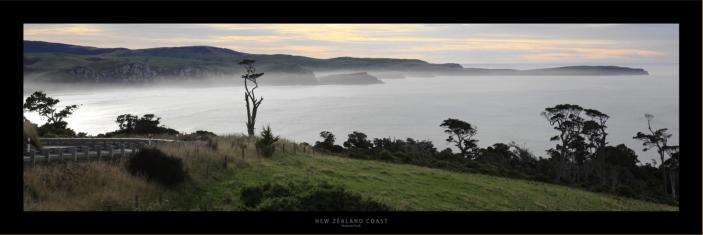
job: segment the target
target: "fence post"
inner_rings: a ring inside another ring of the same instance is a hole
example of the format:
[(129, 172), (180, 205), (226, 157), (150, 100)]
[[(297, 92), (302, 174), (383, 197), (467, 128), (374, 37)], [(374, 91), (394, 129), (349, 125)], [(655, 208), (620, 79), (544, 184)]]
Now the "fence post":
[(56, 149), (59, 151), (58, 158), (61, 162), (62, 161), (64, 160), (63, 156), (64, 150), (63, 148), (58, 148), (60, 149)]
[(50, 163), (50, 157), (51, 151), (47, 149), (46, 152), (46, 156), (45, 154), (46, 158), (46, 162), (49, 163)]
[(245, 155), (244, 146), (242, 145), (240, 145), (241, 152), (241, 156), (244, 161)]
[(113, 147), (115, 147), (111, 144), (109, 145), (107, 146), (109, 146), (109, 150), (110, 160), (113, 160), (114, 158), (114, 154)]
[(282, 146), (282, 152), (285, 153), (285, 143), (283, 143)]
[(77, 154), (77, 147), (72, 147), (74, 148), (71, 148), (72, 154), (72, 158), (73, 156), (74, 161), (78, 161)]

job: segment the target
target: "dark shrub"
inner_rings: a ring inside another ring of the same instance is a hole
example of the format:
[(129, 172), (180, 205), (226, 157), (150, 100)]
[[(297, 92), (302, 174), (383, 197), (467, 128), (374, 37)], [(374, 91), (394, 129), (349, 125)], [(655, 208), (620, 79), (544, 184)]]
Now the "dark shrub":
[(267, 127), (264, 127), (261, 133), (261, 138), (258, 139), (256, 143), (257, 150), (265, 157), (269, 157), (273, 156), (274, 150), (275, 152), (274, 143), (276, 142), (280, 139), (277, 135), (275, 138), (271, 130), (270, 126), (265, 126)]
[(300, 203), (298, 199), (294, 197), (290, 196), (288, 197), (281, 197), (267, 198), (260, 203), (257, 207), (258, 210), (265, 211), (297, 211), (304, 210), (300, 208)]
[(192, 133), (186, 134), (179, 136), (178, 140), (191, 141), (197, 140), (204, 141), (208, 141), (217, 137), (217, 135), (213, 133), (208, 131), (199, 130), (197, 131)]
[(59, 122), (50, 124), (45, 124), (41, 126), (37, 129), (40, 136), (51, 138), (60, 137), (73, 137), (75, 136), (75, 132), (71, 129), (67, 127), (67, 123), (62, 121), (63, 122)]
[(379, 154), (378, 152), (378, 158), (379, 160), (392, 162), (394, 161), (394, 157), (392, 153), (386, 150), (382, 150)]
[(350, 158), (361, 159), (371, 159), (370, 152), (370, 150), (369, 149), (357, 148), (352, 148), (347, 150), (347, 153)]
[(183, 182), (186, 176), (181, 159), (169, 156), (157, 149), (145, 148), (140, 151), (128, 161), (127, 166), (130, 173), (143, 176), (150, 180), (154, 180), (165, 185), (174, 185)]
[(248, 207), (254, 207), (260, 203), (262, 201), (263, 197), (263, 192), (270, 186), (268, 183), (267, 185), (256, 187), (246, 187), (241, 190), (241, 199), (244, 205)]
[(347, 190), (342, 186), (326, 184), (321, 184), (313, 188), (306, 193), (298, 196), (299, 198), (300, 204), (304, 206), (306, 210), (319, 211), (386, 211), (390, 210), (390, 207), (386, 205), (363, 197), (359, 194)]
[(276, 184), (267, 184), (259, 186), (247, 187), (241, 190), (241, 197), (244, 204), (248, 209), (270, 211), (387, 211), (392, 209), (389, 206), (363, 197), (359, 194), (346, 190), (343, 186), (332, 185), (325, 183), (320, 184), (298, 183), (296, 184), (290, 183), (286, 185)]
[(334, 153), (340, 153), (344, 152), (344, 148), (342, 146), (338, 145), (335, 145), (333, 146), (331, 151)]

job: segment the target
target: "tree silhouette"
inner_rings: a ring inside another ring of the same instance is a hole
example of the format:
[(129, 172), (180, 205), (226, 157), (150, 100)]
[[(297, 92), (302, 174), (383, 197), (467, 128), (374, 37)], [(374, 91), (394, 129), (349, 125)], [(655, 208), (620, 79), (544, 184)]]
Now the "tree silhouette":
[(372, 147), (372, 143), (368, 140), (367, 139), (367, 135), (361, 132), (353, 131), (354, 132), (348, 135), (348, 140), (343, 143), (343, 146), (350, 149), (368, 149)]
[(335, 138), (334, 134), (328, 131), (322, 131), (319, 136), (323, 138), (323, 142), (318, 141), (317, 140), (314, 146), (314, 147), (328, 150), (332, 151), (334, 147)]
[(608, 144), (606, 140), (607, 135), (606, 128), (607, 128), (606, 123), (610, 116), (594, 109), (584, 109), (586, 115), (592, 119), (584, 122), (583, 129), (583, 133), (588, 137), (589, 141), (588, 147), (594, 149), (594, 153)]
[(584, 120), (580, 115), (583, 109), (580, 105), (560, 104), (553, 107), (548, 107), (540, 114), (548, 120), (548, 122), (560, 133), (550, 138), (551, 141), (560, 141), (562, 144), (557, 144), (555, 148), (547, 150), (557, 161), (558, 167), (557, 169), (556, 180), (559, 180), (569, 175), (569, 163), (574, 162), (581, 164), (585, 159), (586, 151), (586, 145), (584, 142), (584, 137), (580, 135), (583, 131)]
[(68, 123), (63, 119), (71, 115), (79, 107), (76, 105), (65, 106), (63, 109), (59, 110), (55, 107), (60, 101), (57, 99), (51, 98), (41, 91), (36, 91), (26, 99), (23, 108), (29, 111), (36, 111), (41, 116), (46, 119), (46, 123), (38, 128), (39, 136), (61, 136), (68, 137), (75, 136), (75, 132), (71, 129), (66, 127)]
[(120, 130), (124, 130), (127, 132), (131, 132), (135, 130), (138, 119), (138, 116), (129, 114), (122, 114), (124, 115), (119, 115), (116, 120), (116, 124), (117, 123)]
[(59, 103), (59, 99), (55, 99), (48, 96), (42, 91), (36, 91), (25, 100), (24, 108), (30, 111), (35, 111), (41, 116), (47, 119), (47, 125), (65, 128), (66, 124), (67, 123), (62, 120), (72, 114), (79, 107), (76, 105), (65, 106), (65, 108), (57, 112), (55, 105)]
[[(263, 100), (264, 97), (256, 98), (255, 93), (255, 89), (259, 87), (257, 79), (265, 73), (256, 73), (256, 69), (254, 66), (255, 60), (244, 59), (237, 64), (244, 66), (246, 70), (245, 74), (241, 76), (244, 80), (245, 92), (245, 97), (247, 113), (247, 122), (246, 124), (249, 137), (250, 136), (254, 136), (255, 132), (254, 131), (258, 108)], [(253, 83), (253, 86), (250, 90), (248, 82)]]
[(440, 127), (446, 127), (445, 133), (449, 134), (449, 137), (445, 140), (450, 143), (454, 143), (460, 151), (463, 157), (467, 158), (469, 154), (469, 150), (476, 149), (478, 140), (471, 138), (477, 133), (477, 129), (469, 123), (463, 121), (458, 119), (449, 118), (449, 119), (444, 120)]
[[(660, 157), (660, 162), (663, 164), (659, 167), (663, 172), (664, 187), (664, 191), (667, 192), (668, 180), (667, 167), (664, 165), (665, 161), (665, 156), (667, 153), (671, 155), (678, 152), (678, 146), (669, 146), (667, 143), (668, 139), (673, 135), (666, 133), (667, 128), (662, 128), (655, 131), (651, 124), (654, 117), (652, 114), (645, 114), (645, 118), (647, 119), (649, 135), (642, 132), (638, 132), (633, 138), (642, 141), (644, 146), (643, 151), (647, 151), (650, 149), (656, 148), (657, 152)], [(674, 190), (672, 190), (672, 196), (676, 197)]]

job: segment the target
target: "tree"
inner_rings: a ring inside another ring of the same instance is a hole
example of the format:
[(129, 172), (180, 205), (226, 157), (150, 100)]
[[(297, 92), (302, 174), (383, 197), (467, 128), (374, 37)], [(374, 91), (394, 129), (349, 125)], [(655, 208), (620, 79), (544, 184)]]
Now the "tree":
[(56, 108), (54, 106), (60, 102), (59, 99), (55, 99), (47, 96), (44, 92), (40, 91), (36, 91), (30, 96), (25, 100), (24, 108), (30, 111), (35, 111), (41, 116), (47, 119), (47, 124), (55, 125), (59, 123), (63, 123), (63, 119), (66, 118), (74, 112), (78, 107), (77, 105), (72, 105), (66, 106), (61, 110), (57, 112)]
[(679, 160), (680, 152), (678, 146), (669, 146), (666, 151), (670, 154), (670, 158), (665, 161), (661, 166), (667, 170), (669, 174), (669, 183), (671, 191), (673, 197), (678, 200), (679, 184)]
[(495, 143), (493, 145), (480, 150), (480, 153), (476, 160), (490, 162), (496, 164), (503, 165), (508, 163), (513, 158), (513, 154), (510, 150), (510, 146), (503, 143)]
[(162, 131), (160, 127), (159, 126), (161, 118), (157, 117), (153, 114), (145, 114), (135, 122), (135, 130), (139, 133), (146, 134), (161, 133)]
[(354, 132), (348, 135), (348, 140), (343, 143), (343, 146), (349, 149), (368, 149), (372, 147), (372, 145), (370, 141), (366, 139), (367, 135), (361, 132), (353, 131)]
[(157, 117), (153, 114), (146, 114), (140, 117), (138, 115), (124, 114), (117, 116), (115, 123), (116, 122), (118, 124), (119, 130), (111, 133), (107, 133), (108, 137), (115, 134), (160, 134), (175, 135), (179, 133), (179, 132), (173, 129), (162, 126), (164, 125), (159, 126), (161, 117)]
[(634, 151), (623, 144), (620, 144), (614, 147), (610, 146), (604, 147), (598, 154), (596, 159), (613, 166), (617, 166), (630, 169), (632, 168), (636, 168), (639, 161), (637, 158), (638, 157)]
[(551, 154), (553, 158), (556, 157), (558, 168), (555, 176), (557, 181), (567, 175), (568, 167), (570, 162), (576, 162), (580, 164), (585, 160), (586, 146), (584, 139), (581, 135), (583, 130), (584, 120), (580, 115), (584, 108), (577, 105), (565, 104), (560, 104), (553, 107), (545, 108), (541, 115), (560, 133), (550, 138), (551, 141), (558, 141), (562, 142), (555, 147), (546, 151)]
[(477, 147), (478, 140), (472, 139), (474, 135), (476, 135), (477, 131), (476, 127), (472, 126), (471, 124), (458, 119), (449, 118), (449, 119), (444, 120), (440, 127), (445, 127), (446, 129), (444, 132), (450, 136), (445, 140), (450, 143), (454, 143), (460, 151), (462, 156), (465, 158), (469, 157), (470, 150), (474, 151)]
[(131, 132), (135, 130), (136, 128), (136, 124), (138, 120), (138, 116), (129, 114), (122, 114), (124, 115), (119, 115), (116, 120), (116, 124), (117, 123), (120, 130), (125, 130), (123, 131)]
[(314, 147), (316, 148), (325, 149), (331, 151), (335, 148), (334, 147), (335, 138), (334, 134), (328, 131), (322, 131), (319, 136), (323, 138), (323, 142), (317, 141), (316, 140)]
[(41, 116), (45, 118), (48, 121), (38, 129), (41, 135), (45, 135), (51, 133), (57, 134), (60, 136), (72, 136), (76, 134), (71, 129), (67, 128), (67, 123), (64, 119), (71, 115), (79, 107), (76, 105), (72, 105), (66, 106), (62, 109), (57, 111), (56, 105), (60, 102), (59, 99), (55, 99), (46, 95), (43, 91), (36, 91), (26, 99), (23, 108), (31, 112), (35, 111)]
[(271, 126), (267, 126), (262, 129), (261, 134), (261, 138), (257, 140), (256, 145), (257, 149), (262, 155), (266, 157), (270, 157), (273, 156), (274, 150), (275, 152), (274, 143), (279, 140), (279, 136), (274, 136), (270, 127)]
[(607, 128), (606, 123), (610, 116), (594, 109), (585, 109), (585, 114), (592, 119), (588, 120), (583, 123), (583, 128), (582, 132), (588, 137), (589, 142), (588, 147), (593, 149), (593, 153), (604, 147), (608, 144), (606, 140), (607, 133), (605, 129)]
[[(241, 76), (244, 80), (245, 94), (245, 98), (247, 113), (247, 122), (246, 124), (249, 137), (250, 136), (254, 136), (254, 130), (257, 114), (258, 109), (264, 97), (256, 98), (255, 93), (255, 89), (258, 88), (258, 83), (257, 79), (265, 73), (256, 73), (256, 69), (254, 66), (255, 60), (244, 59), (237, 64), (244, 66), (246, 70), (245, 74)], [(249, 82), (253, 83), (253, 86), (250, 90), (249, 86)]]
[[(665, 155), (668, 153), (675, 153), (671, 150), (678, 150), (677, 146), (668, 146), (667, 143), (668, 139), (673, 135), (666, 133), (667, 128), (662, 128), (655, 131), (651, 124), (654, 117), (652, 114), (645, 114), (645, 118), (647, 119), (649, 135), (642, 132), (638, 132), (633, 138), (642, 141), (644, 146), (643, 151), (648, 151), (649, 149), (656, 148), (657, 152), (660, 157), (660, 161), (662, 164), (660, 168), (663, 172), (664, 187), (664, 191), (667, 192), (667, 183), (668, 179), (667, 174), (667, 167), (664, 167), (665, 159)], [(671, 196), (676, 197), (675, 193), (673, 191)]]

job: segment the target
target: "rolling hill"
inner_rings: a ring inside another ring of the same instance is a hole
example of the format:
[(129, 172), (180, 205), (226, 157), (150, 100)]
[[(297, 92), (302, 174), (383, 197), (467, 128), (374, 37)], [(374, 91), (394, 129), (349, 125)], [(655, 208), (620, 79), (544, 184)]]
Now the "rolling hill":
[(441, 76), (513, 75), (567, 76), (578, 75), (601, 76), (624, 75), (648, 75), (644, 69), (613, 66), (571, 66), (529, 70), (466, 68), (458, 64), (452, 63), (437, 64), (415, 59), (367, 58), (340, 57), (328, 59), (320, 59), (302, 56), (279, 54), (253, 54), (209, 46), (194, 46), (139, 49), (113, 48), (101, 48), (37, 41), (24, 41), (24, 81), (52, 82), (111, 83), (192, 80), (202, 80), (206, 79), (225, 80), (238, 77), (244, 71), (237, 63), (244, 59), (252, 59), (257, 61), (257, 69), (267, 74), (261, 82), (276, 85), (305, 85), (328, 84), (336, 79), (329, 79), (325, 82), (320, 83), (314, 73), (324, 73), (332, 75), (368, 73), (367, 76), (349, 77), (339, 84), (369, 84), (380, 83), (378, 76), (391, 74), (395, 77), (418, 76), (426, 77)]
[[(304, 146), (297, 144), (296, 153), (292, 153), (293, 143), (284, 141), (287, 145), (287, 152), (279, 145), (273, 158), (256, 157), (252, 142), (245, 137), (219, 137), (211, 144), (196, 143), (165, 145), (157, 147), (166, 153), (182, 159), (189, 179), (183, 186), (168, 188), (128, 174), (122, 165), (92, 163), (72, 165), (43, 166), (26, 169), (24, 174), (25, 190), (25, 210), (209, 210), (234, 211), (243, 209), (242, 189), (272, 183), (283, 184), (297, 182), (327, 183), (341, 186), (366, 198), (385, 204), (398, 211), (677, 211), (677, 207), (587, 191), (558, 185), (477, 174), (460, 173), (409, 165), (347, 158), (303, 151)], [(242, 157), (239, 146), (249, 146)], [(138, 208), (135, 208), (135, 198), (139, 199)], [(222, 166), (227, 161), (227, 167)]]

